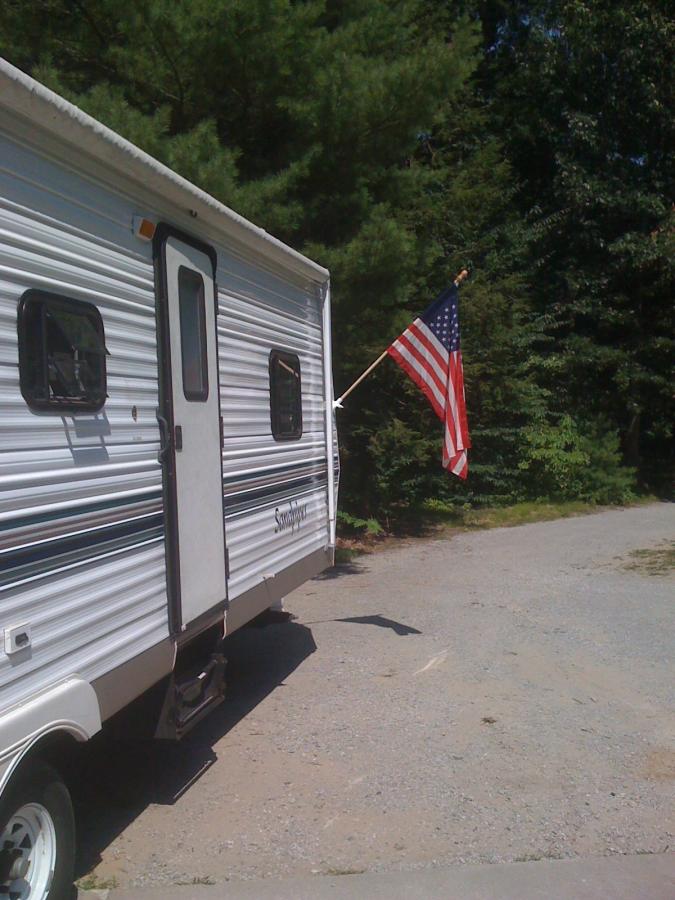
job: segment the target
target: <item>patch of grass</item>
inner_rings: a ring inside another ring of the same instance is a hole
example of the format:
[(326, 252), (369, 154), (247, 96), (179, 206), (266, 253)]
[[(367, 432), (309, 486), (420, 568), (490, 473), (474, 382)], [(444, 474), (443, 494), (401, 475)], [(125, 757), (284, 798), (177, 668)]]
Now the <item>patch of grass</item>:
[(335, 564), (337, 565), (347, 563), (351, 561), (363, 553), (364, 549), (357, 548), (350, 546), (344, 546), (341, 540), (339, 540), (335, 552)]
[(540, 852), (534, 852), (525, 854), (514, 858), (513, 862), (528, 862), (539, 861), (545, 859), (558, 859), (562, 858), (560, 853), (553, 851), (544, 851)]
[(329, 867), (324, 870), (322, 874), (334, 876), (353, 875), (363, 874), (366, 870), (362, 868), (351, 868)]
[(675, 542), (667, 541), (656, 547), (637, 549), (630, 554), (631, 562), (625, 564), (623, 568), (633, 571), (639, 571), (651, 576), (662, 576), (670, 574), (675, 568)]
[(76, 881), (76, 887), (80, 890), (98, 890), (113, 889), (118, 887), (118, 881), (116, 877), (106, 878), (101, 878), (95, 873), (90, 873)]
[(563, 501), (557, 502), (535, 501), (515, 503), (509, 506), (477, 508), (451, 506), (441, 501), (429, 500), (420, 508), (409, 510), (407, 517), (399, 521), (397, 527), (392, 532), (385, 534), (355, 536), (343, 534), (337, 538), (336, 563), (347, 563), (359, 556), (390, 546), (392, 541), (404, 538), (421, 538), (456, 531), (469, 531), (503, 527), (511, 527), (591, 514), (608, 510), (644, 505), (657, 501), (656, 497), (650, 495), (639, 498), (623, 506), (601, 506), (583, 501)]
[[(425, 505), (424, 511), (438, 523), (467, 530), (517, 526), (526, 524), (591, 514), (610, 509), (617, 509), (626, 507), (603, 506), (583, 501), (528, 501), (501, 507), (471, 508), (463, 507), (457, 508), (431, 501)], [(645, 496), (625, 506), (637, 506), (655, 502), (657, 498), (650, 496)]]
[(579, 501), (570, 501), (555, 503), (524, 502), (505, 507), (500, 507), (465, 511), (462, 525), (468, 529), (479, 528), (509, 527), (582, 515), (597, 511), (596, 506)]

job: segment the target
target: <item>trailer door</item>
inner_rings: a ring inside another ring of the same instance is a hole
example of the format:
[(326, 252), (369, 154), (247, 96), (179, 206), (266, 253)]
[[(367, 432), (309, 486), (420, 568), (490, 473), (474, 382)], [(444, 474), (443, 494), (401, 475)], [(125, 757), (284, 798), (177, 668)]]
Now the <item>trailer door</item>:
[(164, 355), (164, 400), (159, 421), (164, 430), (163, 451), (168, 482), (167, 513), (173, 520), (168, 528), (167, 563), (173, 571), (172, 601), (175, 625), (183, 630), (196, 619), (226, 603), (227, 587), (222, 475), (220, 402), (219, 397), (214, 259), (208, 252), (169, 233), (160, 243), (160, 322), (162, 326)]

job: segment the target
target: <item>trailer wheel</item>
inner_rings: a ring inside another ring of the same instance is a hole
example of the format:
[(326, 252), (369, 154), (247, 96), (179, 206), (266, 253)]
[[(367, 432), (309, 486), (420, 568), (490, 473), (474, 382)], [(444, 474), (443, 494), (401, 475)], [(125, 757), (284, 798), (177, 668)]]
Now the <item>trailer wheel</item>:
[(73, 810), (69, 792), (55, 769), (40, 760), (33, 760), (25, 765), (8, 786), (0, 802), (0, 898), (10, 900), (64, 900), (71, 895), (75, 854), (75, 830)]

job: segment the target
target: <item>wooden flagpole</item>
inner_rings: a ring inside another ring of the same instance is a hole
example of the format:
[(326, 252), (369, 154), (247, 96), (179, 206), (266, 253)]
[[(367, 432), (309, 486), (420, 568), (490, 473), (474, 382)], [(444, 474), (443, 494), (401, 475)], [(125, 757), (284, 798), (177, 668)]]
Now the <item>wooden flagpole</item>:
[[(370, 374), (384, 359), (387, 355), (388, 347), (355, 381), (333, 404), (333, 408), (342, 408), (342, 401)], [(457, 286), (469, 275), (468, 269), (464, 268), (460, 272), (455, 278), (453, 283)]]

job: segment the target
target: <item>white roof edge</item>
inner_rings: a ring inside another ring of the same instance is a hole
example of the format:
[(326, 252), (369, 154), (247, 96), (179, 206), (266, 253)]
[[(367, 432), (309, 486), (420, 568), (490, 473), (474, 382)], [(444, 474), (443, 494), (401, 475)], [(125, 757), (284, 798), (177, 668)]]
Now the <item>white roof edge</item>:
[(13, 110), (69, 144), (86, 151), (98, 160), (128, 176), (187, 210), (193, 210), (203, 220), (253, 250), (273, 257), (282, 266), (315, 281), (324, 282), (329, 278), (328, 270), (259, 228), (103, 124), (0, 57), (0, 106)]

